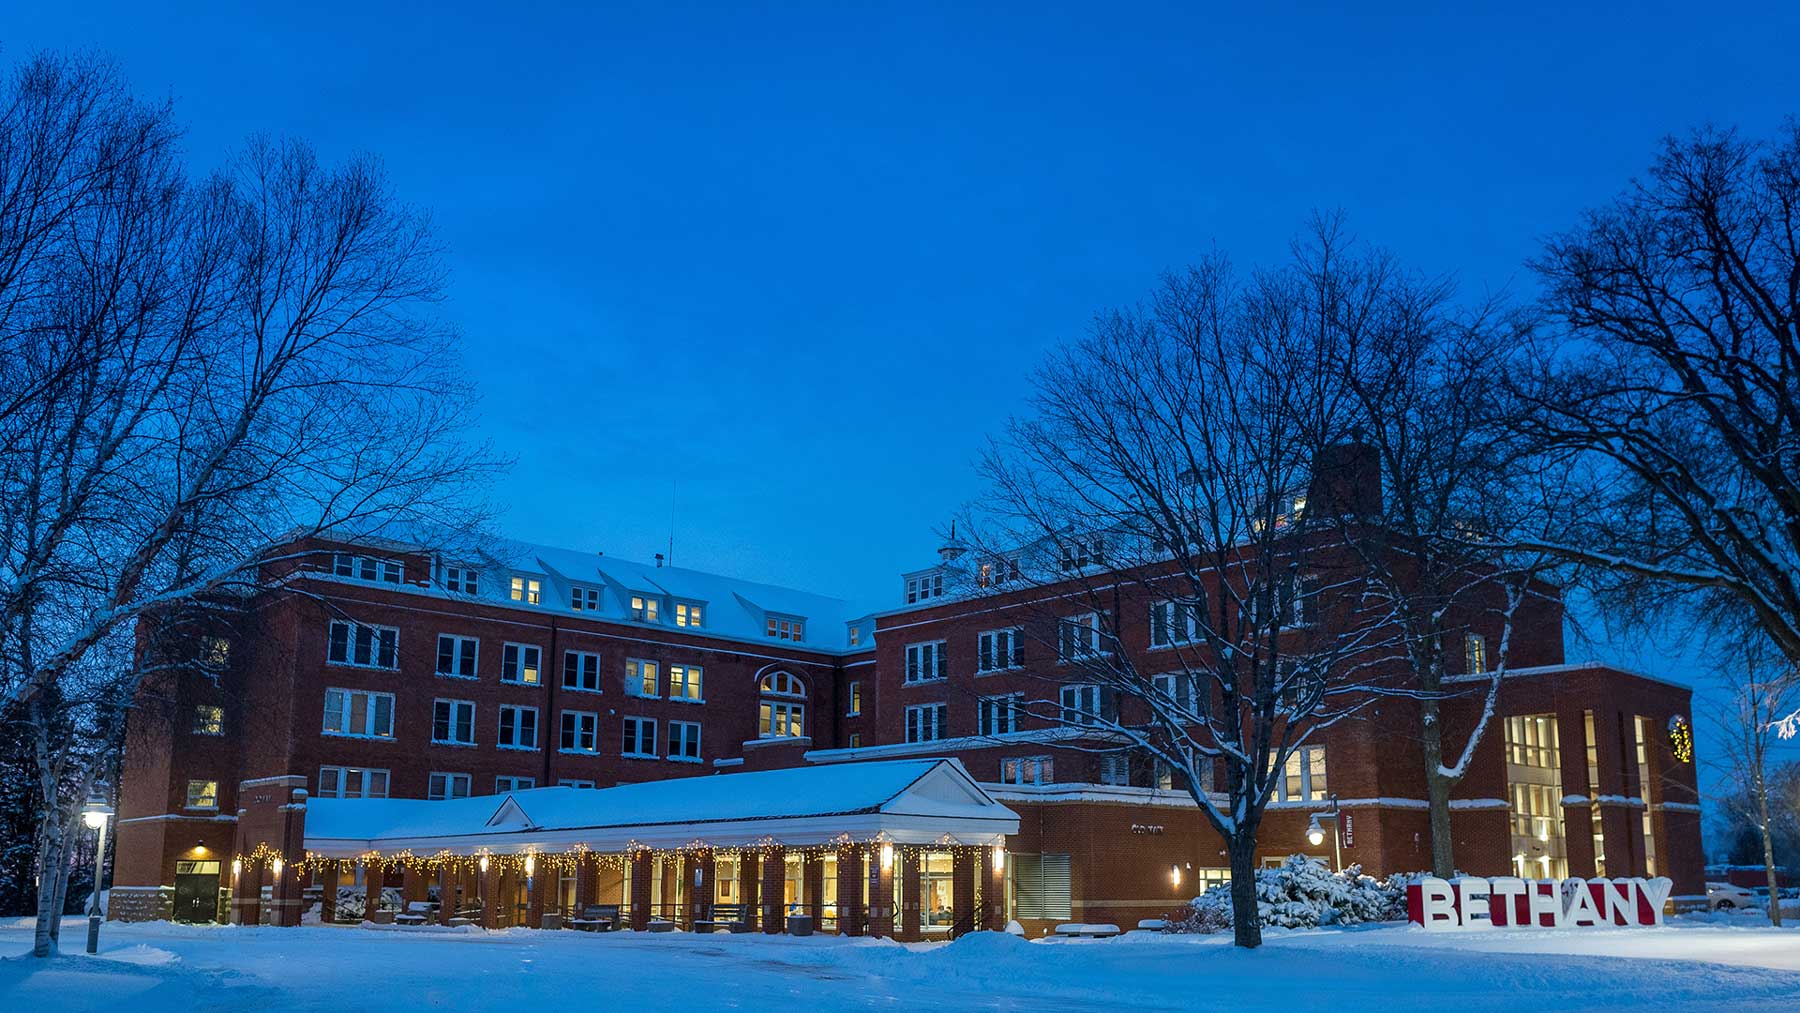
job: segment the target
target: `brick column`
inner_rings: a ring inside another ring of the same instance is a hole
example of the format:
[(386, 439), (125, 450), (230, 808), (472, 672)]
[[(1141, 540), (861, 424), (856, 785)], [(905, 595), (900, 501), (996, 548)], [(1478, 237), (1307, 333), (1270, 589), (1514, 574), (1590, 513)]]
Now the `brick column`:
[(822, 855), (812, 854), (803, 858), (802, 873), (802, 897), (806, 911), (812, 919), (815, 931), (819, 930), (823, 922), (823, 897), (824, 865)]
[(502, 900), (500, 911), (500, 922), (503, 927), (516, 927), (522, 922), (518, 899), (523, 878), (523, 871), (508, 863), (500, 874), (499, 883), (499, 896)]
[(379, 909), (382, 895), (382, 889), (385, 882), (385, 871), (375, 866), (365, 862), (364, 867), (365, 889), (365, 921), (372, 920), (374, 913)]
[(877, 844), (869, 847), (868, 874), (867, 931), (869, 935), (877, 937), (894, 937), (897, 921), (893, 903), (893, 887), (895, 870), (890, 863), (885, 869), (881, 857), (883, 845)]
[(691, 929), (695, 922), (708, 917), (713, 904), (715, 867), (712, 851), (700, 851), (684, 856), (682, 871), (687, 890), (687, 927)]
[(527, 900), (526, 927), (535, 929), (541, 928), (546, 908), (547, 895), (554, 889), (558, 876), (557, 870), (540, 856), (534, 862), (533, 876), (527, 877)]
[(629, 920), (632, 930), (645, 931), (651, 918), (650, 906), (652, 887), (652, 853), (646, 849), (630, 854), (628, 874), (631, 878), (631, 905)]
[(574, 915), (578, 918), (585, 906), (597, 903), (596, 899), (598, 884), (598, 863), (597, 856), (590, 852), (579, 852), (575, 869), (575, 882)]
[(953, 852), (952, 888), (952, 932), (976, 930), (980, 928), (975, 907), (975, 890), (977, 871), (977, 860), (986, 855), (986, 849), (976, 851), (960, 847)]
[(921, 938), (920, 906), (921, 902), (920, 852), (909, 849), (898, 855), (900, 882), (900, 900), (899, 923), (895, 938), (905, 941), (915, 941)]
[(328, 860), (322, 871), (321, 916), (321, 923), (330, 924), (336, 922), (336, 901), (339, 877), (339, 866), (335, 860)]
[(762, 859), (762, 879), (761, 890), (763, 915), (762, 930), (765, 934), (776, 934), (785, 931), (785, 848), (776, 847), (765, 853)]
[(844, 935), (861, 936), (866, 931), (867, 915), (863, 899), (866, 880), (865, 857), (868, 849), (858, 845), (844, 845), (838, 850), (838, 933)]
[(759, 856), (753, 852), (746, 851), (740, 853), (739, 864), (739, 890), (748, 932), (756, 932), (761, 924), (759, 899), (761, 895), (760, 886), (761, 865)]
[(982, 885), (983, 927), (993, 931), (1003, 931), (1008, 921), (1005, 903), (1005, 891), (1004, 848), (990, 847), (980, 852), (981, 867), (978, 872)]
[(427, 899), (428, 888), (423, 870), (414, 861), (407, 861), (402, 868), (402, 888), (403, 910), (413, 902)]
[(260, 922), (260, 868), (241, 861), (241, 871), (233, 877), (231, 906), (233, 923), (254, 925)]
[(439, 898), (438, 921), (440, 925), (448, 926), (454, 914), (457, 904), (458, 885), (461, 878), (455, 871), (455, 862), (446, 861), (439, 865), (438, 874)]
[(490, 860), (486, 871), (478, 871), (480, 885), (479, 890), (481, 902), (481, 924), (484, 929), (494, 929), (500, 927), (499, 914), (501, 907), (501, 870), (499, 862)]

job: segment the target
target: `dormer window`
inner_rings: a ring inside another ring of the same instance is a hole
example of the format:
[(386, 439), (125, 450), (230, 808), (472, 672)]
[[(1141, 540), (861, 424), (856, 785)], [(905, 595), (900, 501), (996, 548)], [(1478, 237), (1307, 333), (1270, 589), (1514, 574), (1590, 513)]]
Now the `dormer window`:
[(400, 561), (345, 553), (333, 553), (333, 573), (338, 576), (361, 580), (395, 583), (401, 583), (403, 579), (403, 567)]
[(944, 592), (944, 581), (942, 572), (906, 578), (905, 583), (905, 599), (907, 604), (942, 596)]
[(478, 593), (479, 572), (475, 568), (446, 566), (444, 570), (444, 585), (448, 591), (472, 595)]
[(774, 639), (785, 640), (800, 642), (804, 640), (804, 620), (797, 618), (771, 616), (767, 618), (766, 629), (767, 636)]
[(850, 624), (848, 628), (848, 642), (849, 646), (854, 647), (859, 646), (861, 642), (861, 626), (857, 624)]
[(637, 621), (646, 622), (659, 622), (659, 604), (656, 598), (644, 595), (631, 595), (630, 600), (630, 618)]
[(511, 578), (510, 596), (511, 600), (537, 606), (541, 601), (541, 584), (538, 579), (515, 576)]
[(700, 604), (678, 602), (675, 606), (675, 622), (677, 626), (691, 628), (703, 628), (703, 608)]
[(595, 588), (576, 586), (571, 589), (571, 596), (570, 605), (573, 610), (593, 612), (601, 610), (601, 591)]
[(978, 587), (989, 588), (1006, 582), (1019, 580), (1020, 574), (1020, 566), (1017, 557), (995, 557), (978, 565), (976, 576)]
[(1096, 535), (1088, 538), (1075, 537), (1063, 542), (1060, 547), (1060, 568), (1065, 572), (1077, 570), (1105, 563), (1104, 542), (1101, 536)]

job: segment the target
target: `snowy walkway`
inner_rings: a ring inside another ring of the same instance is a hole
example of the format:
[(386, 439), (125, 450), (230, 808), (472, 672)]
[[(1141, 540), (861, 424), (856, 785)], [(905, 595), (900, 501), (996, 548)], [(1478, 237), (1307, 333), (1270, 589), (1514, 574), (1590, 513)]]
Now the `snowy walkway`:
[[(1273, 1010), (1329, 1013), (1551, 1009), (1793, 1010), (1800, 991), (1800, 932), (1717, 925), (1549, 936), (1524, 932), (1452, 937), (1397, 927), (1274, 935), (1259, 953), (1235, 953), (1222, 938), (1129, 937), (1117, 940), (1037, 943), (983, 933), (949, 945), (911, 945), (834, 938), (447, 931), (382, 931), (337, 927), (283, 929), (108, 924), (99, 959), (73, 954), (44, 965), (12, 956), (29, 949), (29, 922), (0, 922), (0, 958), (0, 1010), (106, 1011), (110, 1013), (193, 1013), (242, 1009), (342, 1011), (503, 1010), (533, 1013), (561, 1010), (997, 1010)], [(79, 949), (86, 924), (71, 919), (63, 935)]]

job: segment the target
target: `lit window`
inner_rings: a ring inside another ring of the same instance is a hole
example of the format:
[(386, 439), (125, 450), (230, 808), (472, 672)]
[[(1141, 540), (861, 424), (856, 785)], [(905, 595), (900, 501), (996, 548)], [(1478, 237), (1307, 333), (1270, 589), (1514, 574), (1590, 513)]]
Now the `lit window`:
[(510, 596), (511, 600), (533, 605), (541, 604), (541, 585), (539, 579), (514, 576), (511, 580)]
[(857, 716), (861, 714), (862, 698), (860, 680), (851, 680), (847, 685), (849, 703), (848, 704), (847, 716)]
[(399, 561), (344, 553), (335, 553), (333, 561), (333, 573), (337, 576), (361, 580), (394, 583), (400, 583), (403, 579), (403, 567)]
[(1469, 673), (1482, 673), (1488, 671), (1487, 652), (1487, 646), (1485, 638), (1477, 634), (1470, 633), (1465, 636), (1465, 671)]
[(597, 714), (591, 712), (573, 711), (562, 711), (560, 718), (561, 724), (560, 749), (565, 752), (592, 753), (597, 752)]
[(1001, 764), (1001, 782), (1009, 784), (1032, 785), (1053, 783), (1053, 762), (1050, 756), (1031, 756), (1004, 759)]
[(657, 662), (643, 659), (628, 659), (625, 683), (625, 691), (628, 696), (654, 698), (659, 697), (659, 667)]
[(768, 617), (766, 625), (767, 636), (771, 638), (799, 642), (803, 641), (804, 625), (803, 620), (794, 618)]
[(1088, 538), (1074, 538), (1060, 545), (1060, 568), (1064, 571), (1072, 571), (1082, 569), (1090, 566), (1103, 564), (1105, 560), (1103, 539), (1099, 536)]
[(1017, 629), (1003, 629), (983, 632), (978, 637), (977, 672), (983, 673), (1017, 668), (1023, 665), (1023, 654), (1022, 631)]
[(986, 588), (1003, 583), (1017, 580), (1020, 576), (1020, 566), (1017, 557), (996, 557), (980, 564), (977, 570), (977, 582), (979, 587)]
[(199, 655), (199, 660), (203, 667), (211, 669), (224, 669), (229, 659), (231, 643), (223, 637), (207, 637), (202, 639)]
[(940, 703), (910, 706), (905, 709), (905, 741), (909, 743), (933, 741), (943, 738), (948, 704)]
[(335, 620), (330, 623), (329, 635), (328, 660), (334, 664), (390, 669), (397, 668), (397, 647), (399, 630), (393, 627), (369, 625), (345, 620)]
[(909, 684), (945, 679), (947, 673), (945, 651), (945, 640), (908, 645), (905, 649), (905, 666), (903, 681)]
[(479, 573), (476, 569), (465, 567), (445, 567), (444, 572), (444, 583), (447, 590), (454, 592), (471, 595), (478, 594)]
[(638, 595), (633, 595), (630, 599), (630, 619), (646, 622), (658, 622), (658, 602), (656, 598)]
[(623, 721), (623, 737), (621, 755), (629, 757), (652, 758), (657, 757), (656, 736), (656, 721), (650, 718), (638, 717), (626, 717)]
[(695, 702), (703, 702), (702, 685), (703, 669), (697, 665), (670, 665), (669, 696), (672, 700)]
[(581, 587), (572, 587), (570, 603), (573, 610), (580, 611), (595, 612), (601, 609), (601, 591), (595, 588)]
[(600, 675), (600, 654), (592, 652), (566, 651), (562, 674), (562, 687), (566, 689), (590, 692), (601, 692)]
[(503, 794), (515, 791), (523, 791), (535, 788), (535, 779), (531, 777), (515, 776), (498, 776), (495, 780), (495, 794)]
[(759, 689), (763, 697), (759, 707), (759, 738), (800, 737), (804, 735), (804, 704), (805, 688), (801, 680), (786, 671), (777, 671), (765, 676), (761, 681)]
[(499, 722), (497, 746), (501, 748), (535, 750), (537, 746), (537, 708), (512, 705), (503, 705), (498, 708)]
[(1322, 801), (1329, 794), (1325, 750), (1321, 745), (1301, 746), (1290, 754), (1278, 777), (1275, 790), (1270, 801), (1287, 802)]
[(208, 780), (188, 780), (187, 785), (185, 807), (191, 809), (217, 810), (218, 806), (218, 785), (216, 781)]
[(1022, 697), (1021, 693), (1008, 695), (984, 697), (978, 701), (978, 735), (1001, 735), (1018, 731), (1018, 712)]
[(473, 745), (475, 741), (474, 734), (475, 705), (472, 701), (439, 699), (434, 701), (432, 739), (436, 744)]
[(443, 800), (469, 797), (471, 780), (470, 775), (465, 773), (450, 773), (432, 772), (429, 777), (428, 798), (432, 800)]
[(394, 694), (331, 688), (325, 691), (322, 734), (328, 735), (369, 738), (393, 738)]
[(224, 735), (223, 720), (223, 707), (216, 705), (198, 705), (194, 708), (193, 721), (191, 729), (192, 734), (215, 736)]
[(388, 794), (389, 771), (385, 769), (372, 769), (353, 767), (328, 766), (321, 767), (318, 782), (318, 796), (328, 798), (386, 798)]
[(861, 744), (861, 738), (860, 733), (856, 732), (849, 733), (848, 742), (849, 749), (859, 748)]
[(700, 762), (700, 741), (701, 727), (698, 722), (678, 721), (670, 721), (669, 728), (668, 759), (692, 762)]
[(851, 647), (859, 646), (861, 639), (861, 627), (855, 624), (851, 624), (848, 629), (848, 642)]
[(440, 634), (438, 638), (436, 671), (438, 675), (461, 678), (475, 678), (477, 674), (478, 638), (446, 634)]
[(703, 607), (697, 604), (683, 603), (676, 603), (675, 608), (675, 620), (677, 626), (684, 627), (699, 628), (703, 627)]
[(535, 686), (541, 682), (541, 652), (539, 647), (533, 645), (506, 643), (503, 647), (501, 682)]

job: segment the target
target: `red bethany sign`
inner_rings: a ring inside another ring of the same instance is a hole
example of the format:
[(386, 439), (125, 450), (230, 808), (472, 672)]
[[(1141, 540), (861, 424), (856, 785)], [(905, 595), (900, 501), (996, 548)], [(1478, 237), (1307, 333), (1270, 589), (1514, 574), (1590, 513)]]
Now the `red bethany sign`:
[(1510, 877), (1463, 877), (1452, 881), (1427, 876), (1408, 888), (1408, 920), (1429, 930), (1481, 930), (1495, 928), (1521, 928), (1634, 927), (1662, 925), (1663, 906), (1673, 887), (1669, 878), (1532, 880)]

